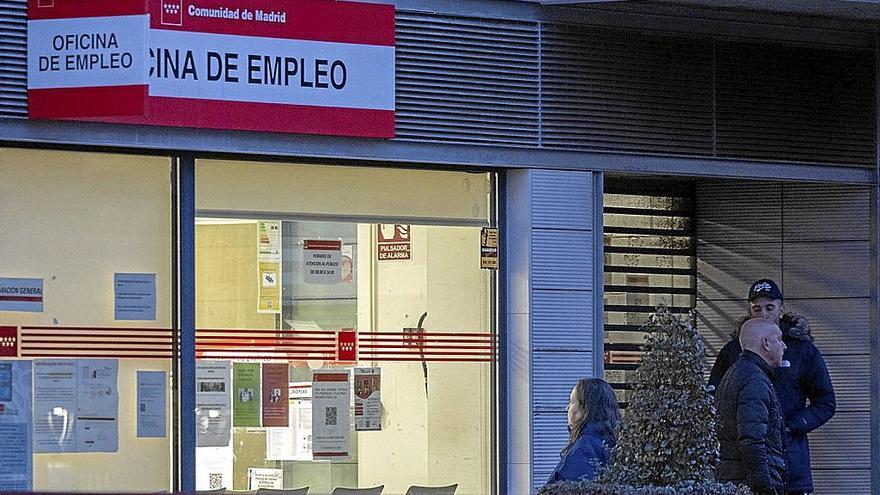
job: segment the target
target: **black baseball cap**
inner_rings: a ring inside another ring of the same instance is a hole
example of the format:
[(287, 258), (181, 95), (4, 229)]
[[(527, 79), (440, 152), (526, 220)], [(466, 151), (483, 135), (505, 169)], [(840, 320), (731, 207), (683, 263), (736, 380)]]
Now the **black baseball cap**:
[(754, 282), (751, 286), (749, 291), (748, 300), (750, 302), (756, 298), (763, 296), (771, 298), (769, 299), (783, 300), (783, 295), (776, 283), (769, 279), (761, 279)]

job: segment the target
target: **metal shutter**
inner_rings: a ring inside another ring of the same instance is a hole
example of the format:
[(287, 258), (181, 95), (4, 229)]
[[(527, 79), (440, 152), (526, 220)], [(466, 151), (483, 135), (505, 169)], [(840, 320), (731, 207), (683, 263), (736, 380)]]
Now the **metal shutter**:
[(536, 24), (533, 23), (398, 11), (396, 22), (396, 135), (398, 139), (534, 147), (538, 142), (538, 44)]
[(869, 232), (870, 190), (866, 187), (833, 185), (705, 181), (697, 186), (698, 230), (698, 292), (699, 328), (707, 342), (708, 353), (716, 355), (739, 319), (746, 314), (746, 298), (749, 285), (756, 278), (771, 277), (783, 286), (786, 310), (803, 314), (810, 324), (815, 343), (826, 359), (837, 396), (837, 412), (831, 421), (810, 435), (815, 494), (870, 493), (870, 296), (867, 278), (870, 251)]
[(25, 0), (0, 0), (0, 117), (27, 117), (27, 72), (26, 49), (27, 42), (26, 21), (27, 4)]
[(589, 215), (593, 200), (593, 178), (591, 173), (576, 172), (532, 171), (530, 184), (531, 211), (531, 329), (532, 465), (532, 482), (534, 490), (542, 486), (559, 459), (559, 451), (567, 444), (566, 411), (571, 389), (578, 379), (594, 375), (593, 362), (593, 267), (597, 261), (594, 255), (594, 235)]
[(543, 24), (542, 29), (542, 145), (547, 148), (608, 150), (707, 155), (712, 154), (712, 49), (708, 38), (573, 25)]
[(717, 41), (717, 154), (722, 157), (835, 163), (873, 166), (875, 154), (875, 122), (874, 57), (871, 51), (755, 42)]

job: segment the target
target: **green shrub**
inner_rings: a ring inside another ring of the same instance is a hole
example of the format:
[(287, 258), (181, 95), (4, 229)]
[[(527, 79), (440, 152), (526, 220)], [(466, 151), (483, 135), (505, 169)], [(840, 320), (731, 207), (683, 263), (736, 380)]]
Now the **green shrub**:
[(594, 482), (584, 481), (576, 482), (564, 481), (544, 486), (537, 495), (750, 495), (751, 491), (747, 487), (739, 486), (729, 483), (705, 482), (683, 482), (673, 486), (641, 486), (637, 487), (629, 485), (613, 484), (601, 484)]
[[(673, 487), (669, 488), (652, 488), (645, 494), (697, 494), (736, 493), (726, 488), (714, 488), (714, 470), (718, 457), (718, 444), (716, 434), (716, 414), (713, 397), (709, 393), (704, 381), (706, 367), (704, 346), (700, 335), (690, 323), (671, 313), (667, 307), (660, 305), (643, 328), (646, 333), (645, 352), (638, 367), (623, 426), (618, 435), (618, 441), (611, 453), (609, 465), (599, 476), (598, 483), (610, 486), (657, 487)], [(638, 491), (609, 491), (579, 492), (581, 493), (643, 493)]]

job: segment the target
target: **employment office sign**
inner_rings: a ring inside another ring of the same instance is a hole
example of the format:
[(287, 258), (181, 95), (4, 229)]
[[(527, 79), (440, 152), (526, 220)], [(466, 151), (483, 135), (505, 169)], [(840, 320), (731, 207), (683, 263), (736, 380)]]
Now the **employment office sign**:
[(322, 0), (239, 0), (228, 2), (216, 0), (28, 0), (28, 83), (29, 117), (35, 119), (76, 119), (135, 124), (390, 138), (394, 136), (395, 47), (394, 6), (388, 5)]

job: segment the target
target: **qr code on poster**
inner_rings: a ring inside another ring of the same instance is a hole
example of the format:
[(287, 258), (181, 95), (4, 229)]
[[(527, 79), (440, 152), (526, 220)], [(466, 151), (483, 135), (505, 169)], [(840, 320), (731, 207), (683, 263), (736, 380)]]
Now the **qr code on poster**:
[(325, 425), (332, 426), (337, 425), (337, 407), (325, 407)]
[(222, 473), (209, 473), (209, 489), (217, 489), (224, 488), (223, 482), (223, 478)]

